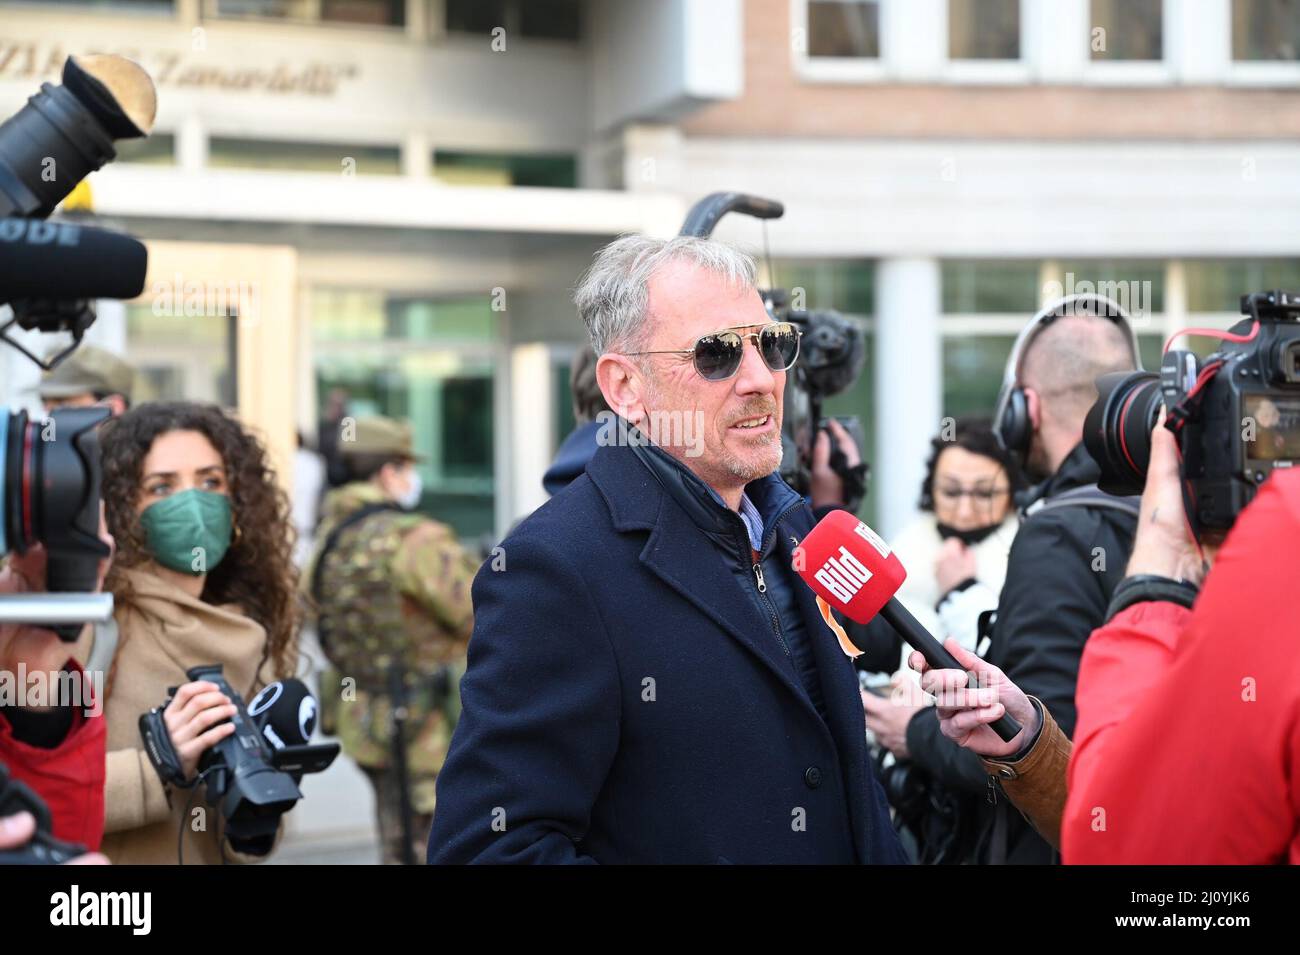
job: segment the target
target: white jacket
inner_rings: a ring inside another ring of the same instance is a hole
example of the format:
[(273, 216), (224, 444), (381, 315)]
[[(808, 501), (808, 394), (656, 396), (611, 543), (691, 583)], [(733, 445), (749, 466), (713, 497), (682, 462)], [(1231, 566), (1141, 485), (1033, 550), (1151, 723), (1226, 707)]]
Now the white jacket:
[[(941, 594), (935, 575), (935, 567), (943, 542), (933, 513), (925, 512), (898, 534), (891, 545), (907, 572), (907, 577), (896, 596), (926, 629), (941, 642), (953, 636), (967, 649), (977, 652), (985, 648), (977, 647), (979, 618), (982, 613), (995, 609), (1005, 578), (1009, 549), (1020, 524), (1014, 508), (995, 531), (974, 547), (976, 562), (976, 584), (962, 591), (953, 592), (936, 611)], [(912, 648), (904, 645), (899, 668), (918, 680), (920, 676), (906, 666)]]

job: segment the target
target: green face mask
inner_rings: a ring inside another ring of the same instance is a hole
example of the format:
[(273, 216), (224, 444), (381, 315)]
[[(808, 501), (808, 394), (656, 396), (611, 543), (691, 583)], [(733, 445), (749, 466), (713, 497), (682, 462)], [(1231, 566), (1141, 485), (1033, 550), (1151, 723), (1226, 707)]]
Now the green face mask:
[(223, 494), (195, 489), (188, 489), (152, 503), (142, 512), (140, 520), (145, 532), (147, 547), (160, 565), (176, 571), (196, 575), (212, 570), (220, 563), (230, 544), (232, 532), (232, 514), (229, 498)]

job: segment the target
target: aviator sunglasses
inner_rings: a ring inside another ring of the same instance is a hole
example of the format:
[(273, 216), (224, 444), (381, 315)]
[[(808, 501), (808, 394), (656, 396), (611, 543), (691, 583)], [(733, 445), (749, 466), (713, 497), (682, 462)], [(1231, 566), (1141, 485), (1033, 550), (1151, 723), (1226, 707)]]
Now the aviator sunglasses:
[[(773, 371), (784, 371), (793, 366), (798, 357), (801, 332), (792, 322), (772, 322), (757, 326), (751, 325), (730, 327), (698, 338), (691, 349), (646, 351), (626, 353), (630, 356), (658, 354), (673, 354), (692, 357), (695, 369), (702, 378), (711, 381), (725, 380), (737, 374), (742, 362), (745, 340), (752, 341), (768, 368)], [(742, 330), (756, 327), (760, 330), (742, 335)]]

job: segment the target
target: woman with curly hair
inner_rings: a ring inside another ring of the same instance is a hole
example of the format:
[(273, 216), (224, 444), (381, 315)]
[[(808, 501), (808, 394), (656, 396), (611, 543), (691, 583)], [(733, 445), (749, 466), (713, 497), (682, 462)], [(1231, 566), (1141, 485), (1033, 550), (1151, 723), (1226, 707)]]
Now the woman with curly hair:
[(173, 791), (162, 783), (143, 750), (138, 724), (141, 714), (163, 703), (170, 687), (180, 687), (163, 717), (187, 779), (194, 780), (200, 755), (233, 732), (233, 704), (211, 682), (189, 682), (185, 671), (197, 665), (221, 664), (226, 681), (248, 701), (262, 687), (295, 671), (298, 617), (290, 508), (257, 438), (215, 406), (178, 402), (141, 405), (105, 425), (102, 435), (103, 491), (108, 526), (118, 548), (105, 584), (114, 596), (118, 640), (108, 675), (105, 710), (108, 733), (104, 853), (116, 863), (175, 863), (182, 838), (184, 862), (256, 861), (271, 851), (273, 838), (243, 841), (225, 837), (219, 814), (191, 789)]

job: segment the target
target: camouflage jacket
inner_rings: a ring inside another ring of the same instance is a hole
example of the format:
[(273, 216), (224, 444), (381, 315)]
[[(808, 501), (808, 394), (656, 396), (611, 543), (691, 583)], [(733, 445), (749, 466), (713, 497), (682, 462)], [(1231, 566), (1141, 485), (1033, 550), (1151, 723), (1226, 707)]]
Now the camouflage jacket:
[(472, 625), (471, 583), (478, 564), (460, 546), (451, 529), (422, 515), (394, 509), (375, 512), (343, 529), (320, 570), (319, 600), (310, 593), (321, 550), (333, 529), (362, 507), (385, 502), (381, 491), (367, 482), (355, 482), (332, 491), (325, 500), (315, 548), (302, 578), (334, 673), (321, 676), (322, 723), (332, 722), (346, 752), (363, 767), (386, 768), (391, 758), (389, 670), (397, 662), (404, 669), (409, 717), (406, 728), (408, 767), (412, 777), (433, 776), (441, 767), (459, 710), (458, 687)]

